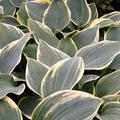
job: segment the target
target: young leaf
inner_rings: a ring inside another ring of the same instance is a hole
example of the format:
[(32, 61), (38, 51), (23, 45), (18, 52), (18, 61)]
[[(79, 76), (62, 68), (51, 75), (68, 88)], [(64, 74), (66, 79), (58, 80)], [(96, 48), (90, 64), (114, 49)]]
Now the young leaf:
[(118, 70), (105, 76), (100, 79), (96, 86), (96, 95), (100, 97), (102, 97), (108, 95), (116, 94), (120, 92), (120, 70)]
[(30, 38), (30, 35), (32, 34), (28, 33), (26, 34), (18, 40), (14, 41), (10, 43), (6, 46), (0, 50), (0, 72), (3, 73), (8, 73), (10, 74), (19, 63), (21, 59), (21, 55), (24, 48), (27, 42)]
[(22, 84), (18, 86), (17, 85), (12, 76), (11, 76), (7, 74), (1, 74), (0, 72), (0, 99), (4, 97), (9, 93), (13, 93), (17, 95), (21, 95), (19, 94), (23, 93), (24, 89), (25, 89), (25, 85), (23, 84)]
[(64, 0), (54, 0), (45, 12), (44, 15), (43, 19), (43, 23), (45, 24), (54, 31), (59, 30), (61, 30), (65, 28), (69, 23), (71, 18), (71, 14), (69, 9)]
[(80, 26), (80, 27), (85, 25), (90, 21), (91, 15), (91, 11), (89, 6), (86, 0), (76, 0), (74, 3), (74, 0), (67, 0), (67, 4), (71, 11), (71, 16), (72, 20), (76, 25)]
[(49, 45), (45, 42), (41, 40), (41, 41), (38, 46), (37, 55), (37, 61), (43, 62), (45, 64), (49, 66), (51, 66), (58, 62), (59, 61), (66, 58), (69, 58), (69, 56), (61, 51), (57, 49), (52, 47), (52, 46)]
[(43, 78), (49, 69), (49, 67), (41, 63), (36, 61), (36, 60), (29, 58), (27, 58), (26, 74), (26, 82), (29, 88), (34, 92), (39, 95), (41, 95), (41, 82), (43, 79)]
[(119, 120), (120, 118), (120, 103), (118, 102), (111, 102), (107, 104), (106, 104), (102, 107), (101, 114), (100, 114), (102, 119), (107, 120)]
[(90, 44), (97, 43), (99, 40), (99, 27), (95, 27), (91, 28), (85, 29), (76, 33), (75, 32), (75, 36), (74, 34), (72, 38), (73, 39), (78, 49), (79, 49), (85, 46)]
[(66, 120), (92, 120), (95, 116), (96, 115), (99, 108), (103, 101), (102, 100), (102, 99), (95, 97), (92, 95), (91, 94), (79, 91), (68, 90), (64, 90), (55, 93), (49, 96), (42, 101), (41, 101), (33, 112), (32, 116), (32, 120)]
[(85, 69), (90, 70), (100, 70), (106, 68), (120, 52), (120, 42), (116, 41), (103, 41), (90, 45), (88, 45), (80, 49), (76, 54), (76, 56), (81, 56), (83, 59), (85, 63)]
[(0, 100), (0, 120), (23, 120), (21, 112), (16, 104), (12, 99), (8, 97), (4, 97), (4, 98)]
[(64, 60), (62, 60), (51, 67), (49, 70), (46, 74), (42, 81), (41, 86), (41, 88), (42, 96), (45, 97), (57, 91), (62, 90), (72, 89), (76, 84), (82, 77), (84, 72), (84, 63), (82, 59), (83, 58), (78, 57), (74, 57), (72, 58), (68, 58)]
[(25, 3), (26, 10), (29, 17), (32, 19), (37, 21), (42, 22), (43, 15), (48, 6), (48, 4), (41, 2), (42, 3), (33, 1), (29, 1)]
[(28, 119), (32, 119), (31, 118), (32, 113), (35, 108), (39, 103), (41, 100), (38, 96), (26, 96), (28, 97), (24, 97), (19, 101), (18, 105), (20, 109), (23, 113)]
[(19, 39), (23, 36), (23, 32), (21, 30), (14, 26), (2, 23), (0, 23), (0, 49), (4, 47), (10, 43), (11, 42)]
[(42, 24), (39, 22), (29, 19), (28, 22), (28, 26), (29, 30), (33, 32), (33, 35), (36, 41), (36, 43), (40, 44), (38, 43), (42, 40), (43, 40), (49, 44), (54, 47), (57, 47), (59, 40), (57, 38), (47, 26)]

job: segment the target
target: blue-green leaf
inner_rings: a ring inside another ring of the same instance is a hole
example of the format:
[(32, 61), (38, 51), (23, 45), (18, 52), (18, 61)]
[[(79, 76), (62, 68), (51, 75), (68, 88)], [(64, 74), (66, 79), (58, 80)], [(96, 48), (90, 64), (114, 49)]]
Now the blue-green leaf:
[(57, 30), (61, 30), (66, 27), (69, 23), (71, 18), (71, 14), (69, 9), (64, 0), (54, 0), (45, 12), (44, 15), (43, 20), (44, 24), (45, 24), (55, 32)]
[(0, 100), (0, 120), (23, 120), (21, 112), (16, 104), (12, 99), (8, 97), (4, 97), (4, 98)]
[(42, 23), (29, 19), (28, 22), (28, 26), (29, 30), (33, 32), (33, 35), (35, 39), (36, 43), (40, 44), (38, 43), (42, 40), (43, 40), (54, 47), (57, 47), (59, 40), (57, 38), (47, 26), (42, 24)]
[(45, 97), (57, 91), (64, 90), (72, 89), (76, 84), (82, 77), (84, 72), (84, 63), (82, 59), (83, 58), (78, 57), (74, 57), (72, 58), (68, 58), (64, 60), (60, 60), (62, 61), (56, 63), (56, 64), (52, 66), (46, 74), (42, 81), (41, 86), (41, 88), (42, 96)]
[(36, 61), (36, 60), (29, 58), (27, 58), (26, 74), (26, 82), (29, 88), (34, 92), (39, 95), (41, 95), (41, 83), (45, 75), (49, 69), (49, 67), (41, 63)]
[(10, 74), (19, 63), (21, 59), (22, 52), (26, 44), (30, 38), (30, 35), (32, 34), (28, 33), (24, 35), (24, 36), (17, 40), (10, 43), (6, 46), (1, 49), (0, 52), (0, 72), (3, 73), (8, 73)]
[(80, 26), (80, 27), (85, 25), (90, 21), (91, 17), (91, 11), (89, 6), (86, 0), (76, 0), (74, 3), (74, 0), (67, 0), (67, 4), (71, 11), (71, 16), (72, 20), (76, 25)]
[(49, 45), (45, 42), (41, 40), (41, 41), (38, 46), (37, 55), (37, 61), (43, 62), (45, 64), (49, 66), (51, 66), (58, 62), (58, 61), (62, 60), (66, 58), (69, 58), (69, 56), (58, 49), (53, 47)]
[(60, 91), (53, 94), (49, 96), (39, 103), (35, 110), (33, 112), (32, 116), (32, 120), (66, 120), (92, 120), (94, 118), (97, 113), (99, 108), (103, 101), (102, 100), (102, 99), (95, 97), (92, 95), (91, 94), (79, 91), (67, 90), (63, 90), (65, 91)]
[(48, 4), (41, 2), (29, 1), (25, 3), (26, 7), (26, 9), (28, 16), (32, 19), (37, 21), (42, 22), (43, 15), (48, 6)]

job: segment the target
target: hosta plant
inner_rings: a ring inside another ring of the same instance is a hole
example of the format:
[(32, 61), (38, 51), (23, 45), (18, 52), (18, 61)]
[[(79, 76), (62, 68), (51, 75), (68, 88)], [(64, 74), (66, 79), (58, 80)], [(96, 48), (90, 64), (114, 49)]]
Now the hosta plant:
[(95, 3), (89, 3), (85, 0), (33, 0), (35, 1), (27, 0), (0, 0), (0, 120), (52, 120), (120, 120), (120, 41), (120, 12), (116, 11), (104, 15), (98, 18), (98, 12)]

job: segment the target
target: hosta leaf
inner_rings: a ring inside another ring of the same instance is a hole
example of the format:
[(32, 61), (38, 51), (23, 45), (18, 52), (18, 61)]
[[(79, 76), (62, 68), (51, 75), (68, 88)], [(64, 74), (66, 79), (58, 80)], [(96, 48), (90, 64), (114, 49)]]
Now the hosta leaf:
[(2, 0), (1, 2), (0, 0), (0, 5), (2, 5), (4, 10), (4, 15), (12, 15), (12, 17), (15, 13), (16, 9), (11, 3), (10, 0)]
[(72, 39), (73, 39), (78, 49), (80, 49), (80, 48), (85, 46), (91, 44), (95, 43), (99, 41), (99, 27), (92, 27), (94, 28), (85, 29), (76, 33), (77, 34), (73, 35)]
[(17, 66), (21, 59), (21, 55), (25, 45), (26, 45), (27, 42), (30, 38), (30, 33), (28, 33), (26, 34), (18, 40), (14, 41), (10, 43), (6, 46), (0, 50), (0, 72), (3, 73), (11, 73), (16, 66)]
[(58, 62), (59, 61), (66, 58), (69, 58), (69, 56), (61, 51), (47, 44), (46, 42), (42, 41), (41, 41), (38, 46), (37, 55), (37, 61), (43, 62), (45, 64), (49, 66), (51, 66)]
[(40, 39), (44, 40), (45, 41), (49, 44), (53, 46), (53, 47), (57, 47), (58, 43), (59, 42), (57, 38), (48, 27), (44, 25), (39, 22), (32, 20), (29, 19), (28, 22), (28, 29), (29, 27), (30, 31), (33, 31), (33, 35), (37, 43), (39, 44), (39, 41), (42, 41)]
[(80, 90), (81, 91), (82, 91), (95, 95), (95, 91), (94, 93), (95, 89), (94, 84), (91, 82), (87, 82), (89, 83), (82, 84), (84, 85), (79, 88)]
[(96, 19), (95, 19), (86, 27), (91, 28), (98, 26), (100, 27), (98, 28), (102, 28), (107, 27), (112, 25), (116, 26), (118, 24), (116, 23), (110, 19), (106, 18), (101, 18), (103, 17)]
[(13, 93), (17, 95), (21, 95), (19, 94), (23, 93), (24, 89), (25, 89), (25, 85), (23, 84), (22, 84), (18, 86), (17, 85), (15, 81), (14, 83), (14, 80), (12, 76), (5, 74), (0, 74), (0, 99), (4, 97), (9, 93)]
[(8, 15), (5, 16), (1, 18), (3, 19), (0, 19), (0, 22), (3, 23), (9, 24), (15, 26), (19, 25), (19, 23), (15, 17)]
[(4, 47), (10, 43), (11, 42), (19, 39), (23, 36), (23, 32), (21, 30), (14, 26), (2, 23), (0, 23), (0, 49)]
[(54, 0), (45, 12), (44, 15), (43, 20), (44, 24), (45, 24), (50, 27), (53, 31), (60, 30), (61, 30), (66, 27), (69, 23), (71, 18), (71, 14), (69, 9), (67, 5), (65, 4), (64, 0)]
[(25, 47), (24, 52), (24, 54), (31, 58), (36, 59), (37, 53), (37, 46), (38, 48), (37, 44), (29, 44)]
[(118, 22), (120, 19), (120, 12), (119, 11), (115, 11), (110, 13), (109, 13), (102, 16), (104, 18), (108, 18), (114, 21), (114, 22)]
[(64, 38), (66, 39), (62, 39), (59, 43), (57, 48), (70, 56), (74, 56), (77, 51), (77, 49), (76, 45), (72, 39), (70, 38)]
[(82, 77), (84, 72), (84, 63), (82, 59), (83, 58), (78, 57), (74, 57), (72, 58), (68, 58), (64, 60), (62, 60), (51, 67), (44, 77), (42, 82), (41, 84), (41, 88), (42, 96), (46, 97), (47, 96), (57, 91), (62, 90), (72, 89), (76, 84)]
[(102, 110), (101, 111), (101, 118), (105, 120), (119, 120), (120, 118), (120, 103), (118, 102), (111, 102), (103, 106)]
[(71, 16), (72, 20), (75, 24), (79, 26), (83, 26), (88, 23), (91, 17), (91, 11), (89, 5), (88, 5), (86, 0), (76, 0), (74, 3), (74, 0), (67, 0), (68, 7), (70, 8), (71, 12)]
[(4, 14), (4, 11), (3, 6), (0, 5), (0, 20), (1, 18)]
[(116, 70), (120, 69), (120, 54), (118, 54), (114, 59), (110, 65), (109, 67), (113, 69), (117, 69)]
[(42, 22), (43, 15), (45, 10), (47, 9), (48, 5), (48, 4), (41, 2), (42, 3), (39, 2), (30, 1), (26, 2), (25, 6), (26, 4), (26, 10), (28, 14), (28, 16), (34, 20), (36, 20), (40, 22)]
[(8, 97), (6, 97), (0, 100), (0, 120), (23, 120), (22, 115), (18, 107), (13, 100)]
[(96, 86), (96, 95), (100, 97), (108, 95), (116, 94), (120, 92), (120, 70), (118, 70), (105, 76), (100, 79)]
[(95, 3), (90, 3), (89, 6), (91, 10), (91, 20), (98, 18), (98, 11)]
[(80, 89), (84, 84), (85, 84), (89, 82), (91, 82), (96, 80), (100, 77), (98, 75), (90, 74), (86, 75), (83, 75), (83, 76), (79, 82), (78, 83)]
[(99, 42), (91, 45), (86, 46), (82, 48), (77, 52), (76, 56), (81, 56), (83, 59), (85, 63), (85, 69), (90, 70), (100, 70), (105, 68), (112, 62), (116, 55), (117, 56), (120, 52), (120, 42), (116, 41), (101, 41), (103, 42)]
[(22, 2), (22, 3), (18, 11), (17, 12), (17, 19), (20, 23), (21, 24), (25, 26), (27, 26), (28, 15), (27, 14), (25, 7), (25, 2)]
[(31, 115), (36, 106), (38, 105), (41, 100), (39, 97), (35, 96), (26, 96), (28, 97), (24, 97), (19, 101), (18, 105), (20, 109), (27, 118), (31, 119)]
[(112, 95), (108, 95), (101, 98), (104, 100), (104, 104), (108, 103), (109, 102), (119, 102), (120, 98), (120, 95), (118, 94), (114, 94)]
[(41, 82), (43, 78), (49, 69), (49, 67), (39, 62), (37, 62), (37, 61), (30, 58), (28, 58), (28, 61), (26, 69), (26, 81), (28, 86), (31, 90), (39, 95), (41, 95)]
[(20, 7), (20, 6), (23, 1), (27, 1), (25, 0), (10, 0), (11, 3), (16, 7)]
[(99, 98), (95, 97), (92, 95), (84, 92), (78, 91), (67, 90), (65, 91), (60, 91), (49, 96), (42, 101), (40, 103), (36, 108), (33, 113), (32, 116), (32, 120), (59, 120), (92, 120), (95, 116), (99, 108), (102, 103), (102, 100)]
[(105, 39), (106, 40), (119, 41), (120, 41), (120, 26), (116, 27), (112, 27), (106, 32), (104, 40)]

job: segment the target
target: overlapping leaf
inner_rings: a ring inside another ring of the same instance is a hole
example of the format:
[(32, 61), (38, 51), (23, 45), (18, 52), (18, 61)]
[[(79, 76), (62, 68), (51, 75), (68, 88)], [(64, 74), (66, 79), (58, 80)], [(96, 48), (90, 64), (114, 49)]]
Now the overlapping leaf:
[(78, 81), (82, 78), (84, 71), (84, 63), (82, 59), (83, 58), (78, 57), (74, 57), (72, 58), (68, 58), (64, 60), (60, 60), (62, 61), (56, 63), (56, 64), (52, 66), (46, 74), (42, 81), (41, 86), (42, 97), (43, 96), (45, 97), (57, 91), (62, 90), (72, 89)]
[(116, 23), (110, 19), (106, 18), (101, 18), (103, 17), (96, 19), (95, 19), (86, 27), (90, 28), (94, 27), (99, 26), (99, 28), (105, 28), (103, 27), (113, 26), (111, 25), (115, 26), (118, 24)]
[(24, 52), (24, 54), (28, 56), (26, 57), (29, 57), (35, 59), (36, 59), (37, 53), (37, 46), (38, 48), (37, 44), (29, 44), (25, 47)]
[(54, 0), (45, 12), (44, 15), (43, 21), (44, 23), (45, 24), (54, 31), (59, 30), (61, 30), (66, 27), (69, 23), (71, 18), (71, 14), (69, 9), (67, 5), (66, 5), (64, 0)]
[(32, 19), (37, 21), (42, 22), (43, 15), (45, 10), (47, 9), (48, 5), (48, 4), (41, 2), (27, 1), (29, 2), (26, 2), (25, 6), (26, 4), (26, 10), (28, 14), (28, 16)]
[(85, 29), (76, 33), (75, 32), (75, 36), (74, 34), (72, 38), (73, 39), (78, 49), (80, 49), (80, 48), (85, 46), (91, 44), (95, 43), (99, 41), (99, 27), (92, 27), (94, 28)]
[(74, 56), (77, 51), (77, 49), (76, 45), (72, 39), (68, 37), (69, 38), (62, 39), (59, 43), (57, 48), (67, 54), (72, 57), (73, 56)]
[(28, 15), (27, 14), (25, 7), (25, 2), (22, 2), (22, 3), (18, 11), (17, 12), (17, 19), (20, 23), (21, 24), (25, 26), (27, 26)]
[(31, 119), (31, 115), (36, 106), (38, 105), (41, 100), (38, 96), (26, 96), (28, 97), (24, 97), (19, 101), (18, 105), (20, 109), (27, 118)]
[(23, 36), (23, 32), (21, 30), (14, 26), (2, 23), (0, 23), (0, 35), (1, 33), (0, 38), (0, 49), (4, 47), (10, 43), (11, 42), (19, 39)]
[(120, 42), (116, 41), (103, 41), (90, 45), (86, 46), (82, 48), (77, 52), (76, 56), (81, 56), (83, 59), (85, 63), (85, 69), (90, 70), (100, 70), (105, 68), (112, 62), (116, 55), (117, 56), (120, 52)]
[(92, 20), (98, 18), (98, 11), (95, 3), (90, 3), (89, 6), (91, 10), (91, 19), (89, 20)]
[(120, 26), (116, 26), (118, 27), (112, 27), (106, 32), (105, 37), (104, 39), (109, 40), (116, 41), (120, 41)]
[(6, 97), (0, 100), (0, 120), (23, 120), (22, 115), (18, 107), (13, 100), (8, 97)]
[(0, 22), (3, 23), (9, 24), (15, 26), (20, 25), (16, 18), (12, 16), (8, 15), (4, 16), (3, 16), (1, 20), (0, 18)]
[(119, 11), (115, 11), (110, 13), (109, 13), (102, 16), (102, 18), (108, 18), (117, 23), (118, 21), (119, 23), (120, 17), (120, 12)]
[(61, 51), (49, 45), (45, 42), (41, 40), (41, 41), (38, 46), (37, 55), (37, 61), (43, 62), (45, 64), (49, 66), (51, 66), (58, 62), (59, 61), (66, 58), (69, 58), (69, 56)]
[(28, 20), (28, 28), (31, 29), (29, 30), (33, 32), (33, 35), (36, 41), (36, 43), (40, 44), (39, 43), (40, 39), (44, 40), (45, 41), (49, 44), (53, 46), (53, 47), (57, 47), (59, 41), (58, 40), (54, 34), (52, 32), (47, 26), (42, 24), (42, 23), (32, 20)]
[(0, 0), (0, 5), (2, 5), (4, 10), (4, 14), (7, 15), (14, 15), (16, 10), (15, 6), (13, 6), (11, 2), (9, 1), (11, 0), (2, 0), (1, 2)]
[(39, 95), (41, 95), (41, 83), (43, 79), (43, 78), (49, 69), (49, 67), (39, 62), (37, 62), (37, 61), (30, 58), (26, 58), (28, 59), (28, 61), (26, 69), (26, 81), (28, 86), (31, 90)]
[(78, 83), (80, 89), (84, 84), (85, 84), (89, 82), (91, 82), (96, 80), (100, 77), (98, 75), (90, 74), (88, 75), (83, 75), (83, 76), (79, 82)]
[(24, 35), (24, 36), (17, 40), (10, 43), (6, 46), (0, 50), (0, 72), (3, 73), (11, 73), (18, 64), (19, 63), (21, 59), (21, 55), (24, 48), (27, 42), (30, 38), (30, 35), (32, 34), (28, 33)]
[(105, 76), (100, 79), (96, 86), (96, 95), (100, 97), (102, 97), (108, 95), (116, 94), (120, 92), (120, 70), (118, 70)]
[(101, 119), (108, 120), (108, 119), (111, 120), (119, 120), (120, 118), (120, 103), (118, 102), (111, 102), (109, 103), (104, 105), (101, 111)]
[(23, 93), (24, 89), (25, 89), (25, 85), (23, 84), (22, 84), (18, 86), (17, 85), (12, 76), (5, 74), (0, 74), (0, 99), (4, 97), (9, 93), (13, 93), (17, 95), (21, 95), (19, 94)]
[(102, 102), (103, 101), (99, 98), (93, 96), (93, 95), (83, 92), (79, 91), (75, 91), (68, 90), (64, 91), (60, 91), (49, 96), (42, 101), (40, 103), (36, 108), (33, 113), (32, 116), (32, 120), (59, 120), (92, 120), (95, 116)]
[(76, 0), (75, 2), (72, 0), (67, 0), (67, 4), (71, 11), (71, 17), (73, 22), (77, 25), (81, 27), (82, 26), (83, 26), (89, 22), (91, 17), (91, 11), (89, 5), (88, 5), (86, 0)]

